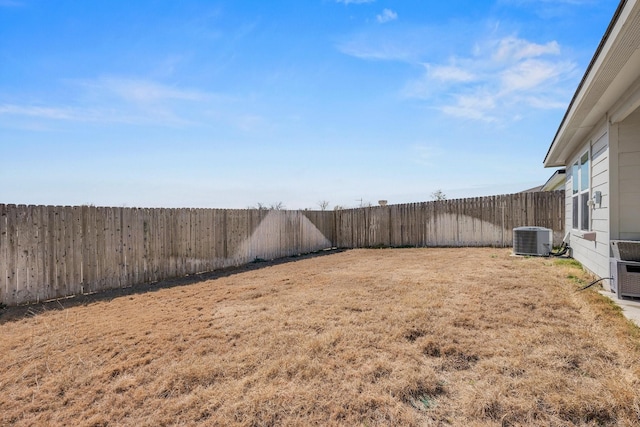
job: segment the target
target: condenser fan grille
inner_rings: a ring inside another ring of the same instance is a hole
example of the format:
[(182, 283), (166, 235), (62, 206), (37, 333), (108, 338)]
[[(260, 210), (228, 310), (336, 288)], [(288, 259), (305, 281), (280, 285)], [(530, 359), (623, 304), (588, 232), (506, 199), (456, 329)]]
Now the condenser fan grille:
[(521, 255), (547, 256), (550, 254), (552, 247), (552, 230), (542, 227), (520, 227), (513, 230), (513, 248), (514, 254)]

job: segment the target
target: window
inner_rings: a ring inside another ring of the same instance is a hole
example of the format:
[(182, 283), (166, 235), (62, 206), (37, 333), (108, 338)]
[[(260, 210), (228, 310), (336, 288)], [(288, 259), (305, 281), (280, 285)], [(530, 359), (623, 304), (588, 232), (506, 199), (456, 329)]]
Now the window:
[(580, 159), (573, 164), (571, 172), (572, 174), (572, 225), (574, 229), (589, 230), (589, 225), (590, 205), (589, 207), (590, 172), (589, 151), (582, 155)]

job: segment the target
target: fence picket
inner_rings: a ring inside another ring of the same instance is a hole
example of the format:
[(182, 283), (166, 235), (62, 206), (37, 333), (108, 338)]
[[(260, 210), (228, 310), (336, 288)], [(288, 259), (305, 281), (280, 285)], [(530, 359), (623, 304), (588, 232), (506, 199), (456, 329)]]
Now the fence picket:
[(8, 235), (7, 226), (7, 220), (6, 205), (0, 203), (0, 303), (8, 299), (8, 274), (7, 249), (8, 245), (7, 240)]

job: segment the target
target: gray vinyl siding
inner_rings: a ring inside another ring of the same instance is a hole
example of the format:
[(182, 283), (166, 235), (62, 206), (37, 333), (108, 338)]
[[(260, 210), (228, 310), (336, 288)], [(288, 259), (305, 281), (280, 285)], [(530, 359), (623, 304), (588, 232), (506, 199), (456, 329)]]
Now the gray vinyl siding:
[(640, 108), (621, 122), (618, 129), (618, 157), (619, 167), (618, 171), (619, 205), (619, 233), (620, 239), (639, 240), (640, 236)]
[(590, 231), (596, 233), (596, 241), (588, 240), (582, 237), (583, 232), (572, 228), (572, 177), (566, 182), (566, 229), (571, 232), (570, 243), (573, 257), (582, 263), (584, 267), (596, 275), (602, 277), (609, 277), (609, 241), (610, 237), (609, 230), (610, 205), (609, 186), (609, 155), (608, 126), (604, 122), (585, 142), (581, 149), (576, 152), (567, 166), (568, 171), (572, 164), (579, 159), (582, 154), (588, 150), (590, 151), (590, 176), (591, 198), (596, 191), (600, 191), (602, 195), (602, 203), (590, 210)]

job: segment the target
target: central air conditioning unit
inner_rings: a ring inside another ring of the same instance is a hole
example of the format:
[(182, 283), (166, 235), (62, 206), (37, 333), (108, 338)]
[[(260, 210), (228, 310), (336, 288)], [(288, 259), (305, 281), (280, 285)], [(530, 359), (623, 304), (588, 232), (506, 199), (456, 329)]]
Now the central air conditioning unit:
[(542, 227), (519, 227), (513, 229), (513, 254), (518, 255), (545, 256), (549, 256), (552, 250), (553, 235), (553, 231), (550, 229)]
[(640, 241), (618, 240), (611, 240), (611, 246), (614, 257), (610, 261), (610, 269), (612, 279), (610, 283), (611, 290), (616, 293), (618, 298), (629, 297), (640, 298)]

